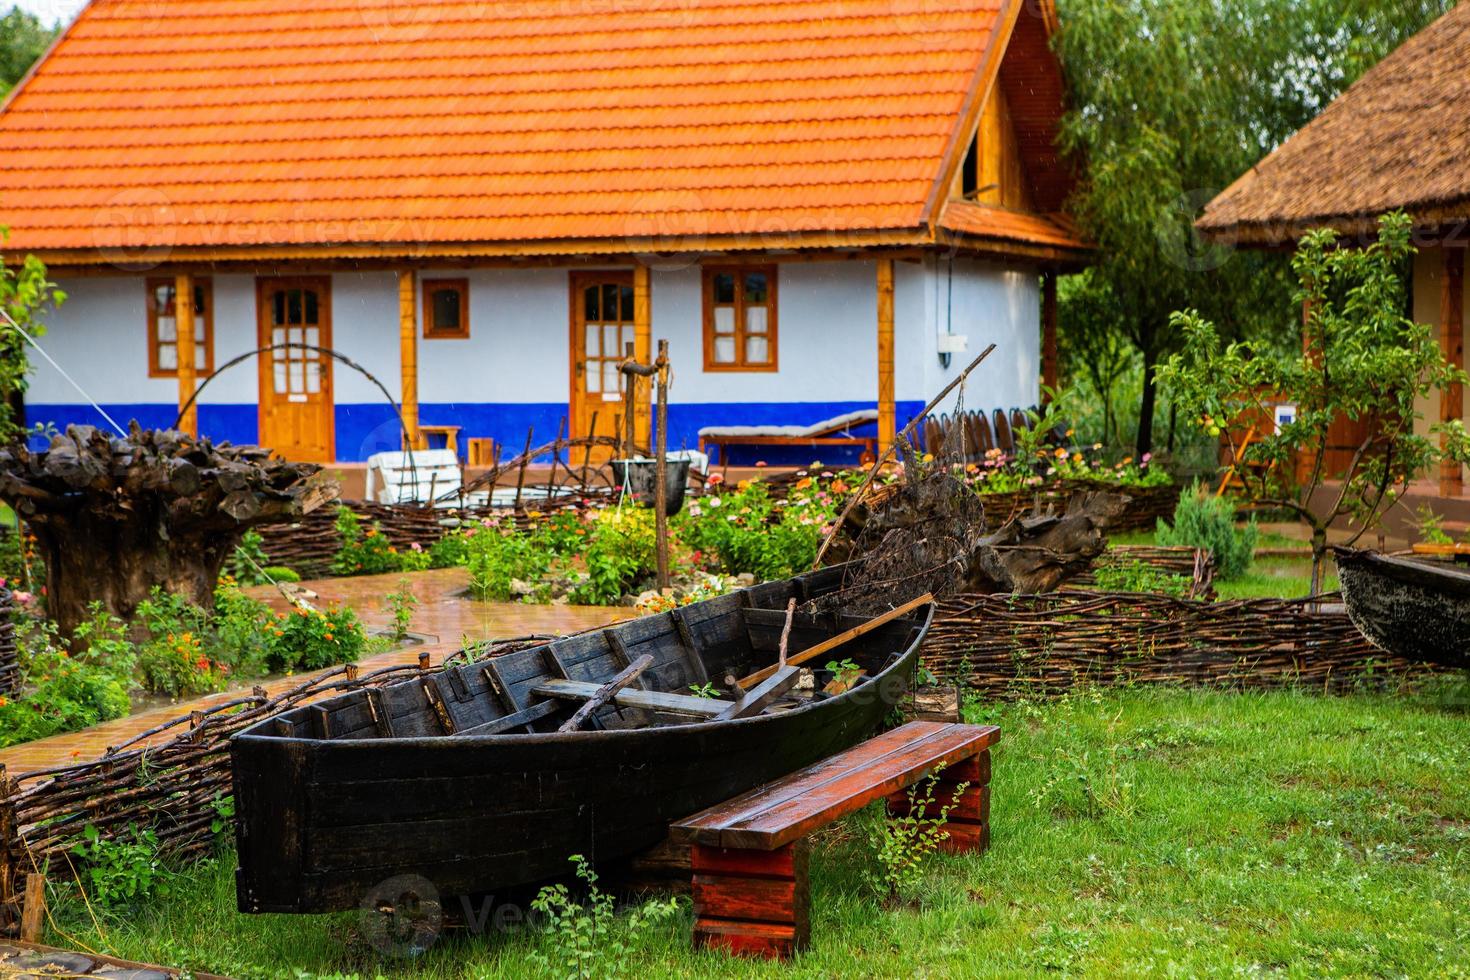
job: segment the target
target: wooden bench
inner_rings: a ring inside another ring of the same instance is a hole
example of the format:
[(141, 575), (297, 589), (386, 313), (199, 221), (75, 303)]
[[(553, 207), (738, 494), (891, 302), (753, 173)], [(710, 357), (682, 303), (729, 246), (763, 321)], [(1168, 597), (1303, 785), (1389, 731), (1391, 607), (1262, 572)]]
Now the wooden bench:
[(1000, 735), (997, 727), (915, 721), (672, 825), (670, 841), (689, 845), (696, 919), (693, 938), (695, 945), (746, 955), (786, 959), (809, 944), (809, 923), (806, 836), (879, 799), (887, 798), (890, 812), (903, 812), (908, 806), (907, 788), (936, 773), (935, 806), (949, 803), (959, 783), (969, 784), (948, 818), (943, 849), (953, 853), (980, 852), (989, 844), (989, 749)]

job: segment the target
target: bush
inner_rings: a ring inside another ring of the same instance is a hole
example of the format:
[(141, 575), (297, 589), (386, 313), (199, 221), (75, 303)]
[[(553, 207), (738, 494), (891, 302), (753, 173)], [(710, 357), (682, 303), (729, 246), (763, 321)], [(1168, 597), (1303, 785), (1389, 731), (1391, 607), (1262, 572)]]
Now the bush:
[(1191, 579), (1185, 576), (1171, 573), (1152, 565), (1134, 560), (1100, 565), (1095, 568), (1094, 575), (1095, 584), (1099, 590), (1113, 592), (1138, 592), (1168, 595), (1178, 597), (1187, 597), (1193, 585)]
[(340, 607), (333, 604), (326, 611), (300, 608), (278, 616), (274, 632), (276, 640), (271, 647), (269, 665), (275, 671), (318, 670), (344, 663), (356, 662), (362, 654), (367, 642), (366, 634), (353, 610), (349, 607)]
[(773, 500), (766, 484), (760, 481), (743, 482), (732, 494), (712, 495), (693, 502), (675, 525), (685, 543), (703, 557), (713, 558), (718, 568), (728, 574), (752, 573), (760, 581), (787, 577), (810, 568), (825, 531), (830, 527), (849, 487), (840, 473), (801, 477), (786, 500)]
[(512, 583), (517, 580), (537, 583), (548, 569), (551, 557), (530, 535), (520, 533), (513, 525), (503, 528), (496, 523), (487, 521), (479, 528), (464, 535), (471, 594), (479, 600), (507, 601), (513, 597)]
[(600, 511), (591, 526), (582, 555), (586, 577), (568, 594), (572, 602), (599, 605), (612, 604), (633, 588), (638, 581), (653, 574), (656, 568), (656, 543), (655, 520), (652, 509), (633, 504)]
[(332, 571), (339, 575), (377, 574), (402, 570), (402, 558), (375, 523), (365, 531), (361, 526), (361, 518), (348, 507), (339, 507), (335, 526), (342, 543), (332, 561)]
[(1235, 505), (1229, 499), (1211, 494), (1201, 485), (1197, 483), (1181, 496), (1176, 506), (1172, 528), (1161, 519), (1157, 523), (1156, 541), (1162, 546), (1188, 546), (1207, 550), (1214, 556), (1218, 577), (1226, 580), (1242, 576), (1250, 567), (1258, 535), (1256, 521), (1253, 517), (1243, 526), (1237, 526)]
[(78, 730), (128, 715), (131, 706), (128, 694), (136, 661), (134, 647), (124, 637), (121, 623), (94, 605), (92, 618), (77, 628), (79, 652), (74, 656), (59, 644), (54, 625), (43, 621), (23, 622), (17, 632), (24, 695), (11, 698), (0, 697), (0, 747)]

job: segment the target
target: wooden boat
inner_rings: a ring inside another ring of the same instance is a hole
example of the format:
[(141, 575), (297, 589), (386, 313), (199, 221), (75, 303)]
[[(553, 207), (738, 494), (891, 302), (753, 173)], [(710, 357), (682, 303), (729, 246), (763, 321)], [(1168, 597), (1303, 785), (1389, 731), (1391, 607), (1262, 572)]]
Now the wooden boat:
[[(839, 590), (844, 569), (834, 567), (384, 687), (356, 690), (282, 713), (241, 732), (231, 741), (239, 862), (237, 888), (240, 911), (314, 913), (355, 908), (383, 882), (406, 875), (429, 882), (440, 898), (488, 894), (565, 875), (573, 853), (598, 861), (628, 856), (661, 842), (671, 822), (819, 760), (869, 737), (908, 689), (934, 608), (928, 597), (874, 619), (826, 612), (794, 614), (787, 647), (793, 664), (775, 670), (789, 599), (804, 603)], [(829, 660), (851, 660), (867, 674), (846, 691), (827, 695)], [(795, 688), (802, 652), (812, 654), (813, 690)], [(724, 689), (715, 699), (695, 695), (695, 686)], [(557, 731), (584, 718), (593, 730)], [(609, 692), (613, 678), (629, 686)]]
[(1470, 575), (1445, 563), (1414, 560), (1361, 550), (1336, 548), (1335, 552), (1344, 598), (1350, 618), (1366, 638), (1386, 652), (1406, 659), (1427, 661), (1458, 668), (1470, 668)]

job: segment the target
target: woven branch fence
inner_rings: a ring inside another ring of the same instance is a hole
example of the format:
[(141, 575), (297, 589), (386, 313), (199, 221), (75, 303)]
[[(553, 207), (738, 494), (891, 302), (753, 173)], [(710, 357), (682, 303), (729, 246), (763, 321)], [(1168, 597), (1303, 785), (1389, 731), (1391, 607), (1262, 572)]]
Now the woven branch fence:
[(1388, 657), (1363, 638), (1340, 605), (1302, 600), (1261, 599), (1226, 602), (1207, 602), (1141, 593), (1064, 592), (1037, 596), (960, 596), (942, 602), (923, 649), (924, 664), (939, 677), (993, 698), (1039, 698), (1059, 695), (1080, 684), (1161, 684), (1266, 690), (1294, 685), (1333, 693), (1367, 687), (1390, 687), (1437, 670), (1434, 666)]
[(1096, 584), (1096, 571), (1103, 568), (1120, 568), (1131, 563), (1146, 565), (1164, 573), (1178, 576), (1190, 582), (1188, 598), (1213, 599), (1216, 594), (1214, 586), (1216, 565), (1212, 554), (1207, 550), (1183, 546), (1119, 545), (1110, 547), (1095, 560), (1090, 570), (1069, 580), (1066, 584), (1067, 589), (1085, 588)]
[(10, 697), (18, 690), (20, 683), (20, 671), (14, 625), (11, 614), (13, 603), (12, 591), (0, 585), (0, 696)]

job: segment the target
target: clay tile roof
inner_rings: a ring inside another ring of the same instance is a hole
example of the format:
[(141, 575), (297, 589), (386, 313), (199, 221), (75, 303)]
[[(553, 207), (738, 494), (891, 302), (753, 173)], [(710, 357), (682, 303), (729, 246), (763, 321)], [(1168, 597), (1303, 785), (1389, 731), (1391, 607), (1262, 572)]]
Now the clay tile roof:
[(952, 201), (944, 209), (939, 224), (941, 229), (956, 236), (955, 240), (977, 245), (987, 241), (1003, 245), (1016, 244), (1050, 250), (1055, 253), (1086, 253), (1093, 247), (1082, 238), (1071, 219), (1063, 214), (1040, 215), (1010, 210), (1001, 207), (970, 202)]
[(859, 245), (897, 228), (912, 234), (934, 220), (940, 177), (977, 80), (999, 55), (1023, 0), (246, 0), (93, 0), (0, 115), (0, 221), (12, 227), (9, 249), (43, 252), (393, 244), (522, 243), (526, 251), (597, 247), (589, 243), (653, 239), (700, 248), (725, 236), (759, 236), (766, 241), (832, 231)]
[(1342, 94), (1317, 117), (1213, 200), (1197, 224), (1210, 237), (1233, 237), (1242, 244), (1274, 244), (1291, 241), (1312, 227), (1331, 226), (1349, 235), (1371, 230), (1380, 214), (1402, 207), (1424, 225), (1470, 218), (1470, 69), (1470, 4), (1462, 3), (1398, 48)]

